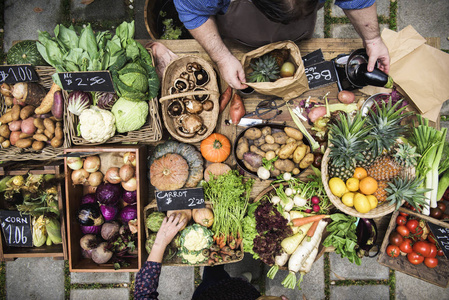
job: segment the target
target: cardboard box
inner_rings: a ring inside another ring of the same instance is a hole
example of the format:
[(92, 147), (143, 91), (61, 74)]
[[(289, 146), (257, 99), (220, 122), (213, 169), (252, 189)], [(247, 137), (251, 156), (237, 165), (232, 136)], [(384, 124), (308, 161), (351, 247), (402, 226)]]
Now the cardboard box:
[(137, 243), (138, 257), (129, 259), (129, 266), (115, 270), (113, 263), (108, 263), (99, 265), (90, 259), (83, 257), (79, 241), (83, 235), (76, 217), (80, 206), (82, 196), (88, 192), (84, 185), (72, 185), (71, 175), (72, 171), (67, 165), (67, 156), (65, 160), (66, 196), (67, 223), (68, 241), (69, 267), (71, 272), (135, 272), (139, 271), (147, 256), (144, 249), (145, 235), (143, 221), (143, 209), (148, 200), (148, 182), (146, 174), (146, 167), (147, 153), (146, 146), (142, 145), (110, 145), (106, 146), (87, 146), (64, 149), (64, 154), (75, 154), (77, 153), (83, 157), (90, 155), (99, 155), (102, 162), (100, 169), (104, 174), (106, 169), (113, 166), (120, 167), (123, 163), (123, 154), (127, 152), (134, 152), (136, 155), (136, 165), (137, 193), (138, 245)]

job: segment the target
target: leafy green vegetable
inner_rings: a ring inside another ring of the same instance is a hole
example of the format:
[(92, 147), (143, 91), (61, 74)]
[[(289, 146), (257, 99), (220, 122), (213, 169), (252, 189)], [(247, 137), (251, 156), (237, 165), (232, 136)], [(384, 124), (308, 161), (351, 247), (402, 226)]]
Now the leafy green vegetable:
[(361, 264), (361, 259), (358, 257), (356, 249), (357, 243), (356, 229), (357, 227), (356, 223), (357, 219), (356, 217), (346, 215), (344, 214), (338, 213), (331, 215), (332, 223), (327, 226), (326, 230), (330, 233), (323, 243), (323, 246), (327, 247), (331, 246), (335, 246), (335, 252), (341, 255), (342, 258), (347, 257), (351, 263)]
[(162, 34), (161, 39), (172, 40), (179, 39), (182, 33), (182, 29), (179, 27), (174, 26), (173, 19), (164, 19), (162, 22), (162, 23), (165, 27), (165, 29), (163, 35)]
[(149, 109), (148, 105), (146, 101), (129, 101), (124, 98), (119, 98), (112, 107), (111, 111), (115, 117), (115, 123), (117, 132), (122, 133), (140, 129), (145, 123), (147, 118)]
[(259, 201), (248, 205), (247, 214), (242, 220), (243, 242), (243, 248), (244, 252), (248, 252), (248, 253), (252, 254), (254, 259), (258, 259), (259, 255), (253, 251), (253, 243), (254, 239), (258, 234), (256, 228), (255, 211), (259, 204)]

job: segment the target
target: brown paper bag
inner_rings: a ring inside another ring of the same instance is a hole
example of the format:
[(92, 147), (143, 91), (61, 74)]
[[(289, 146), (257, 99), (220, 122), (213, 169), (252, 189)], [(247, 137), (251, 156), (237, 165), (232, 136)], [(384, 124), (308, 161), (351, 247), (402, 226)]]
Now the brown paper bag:
[(257, 58), (275, 49), (288, 49), (290, 52), (290, 58), (287, 60), (291, 62), (297, 67), (294, 76), (290, 77), (281, 78), (273, 82), (247, 83), (246, 84), (251, 87), (257, 92), (267, 95), (272, 95), (283, 98), (285, 101), (299, 96), (309, 90), (308, 81), (305, 72), (305, 70), (299, 49), (297, 45), (291, 41), (280, 41), (282, 42), (273, 43), (263, 46), (245, 54), (241, 60), (246, 75), (252, 72), (250, 65), (250, 63), (253, 58)]
[[(419, 35), (412, 26), (408, 26), (399, 32), (396, 32), (385, 28), (382, 33), (382, 39), (388, 48), (390, 55), (391, 63), (389, 75), (391, 75), (394, 81), (401, 89), (413, 102), (423, 116), (434, 122), (437, 120), (442, 104), (449, 99), (449, 54), (445, 53), (426, 44), (426, 39)], [(378, 89), (371, 87), (365, 87), (362, 92), (370, 94), (377, 93)]]

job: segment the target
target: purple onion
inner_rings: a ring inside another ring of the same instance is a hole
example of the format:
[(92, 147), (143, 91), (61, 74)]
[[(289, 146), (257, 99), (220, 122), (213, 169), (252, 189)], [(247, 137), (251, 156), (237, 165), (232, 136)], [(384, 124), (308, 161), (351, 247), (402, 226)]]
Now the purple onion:
[(121, 199), (122, 193), (122, 188), (120, 184), (114, 184), (102, 182), (97, 188), (96, 191), (96, 198), (100, 204), (111, 205), (116, 205), (119, 201)]
[(87, 194), (83, 196), (81, 200), (81, 204), (95, 203), (96, 201), (95, 194), (91, 193), (89, 194)]
[(99, 226), (86, 226), (80, 225), (81, 230), (83, 234), (99, 234), (101, 231), (101, 225)]
[(123, 201), (124, 201), (129, 204), (133, 204), (137, 202), (137, 191), (124, 191), (124, 192), (122, 196)]
[(91, 92), (75, 91), (73, 91), (69, 94), (68, 99), (68, 104), (67, 108), (71, 113), (79, 116), (83, 110), (87, 109), (88, 108), (93, 104)]
[(137, 218), (137, 205), (133, 204), (135, 205), (129, 205), (124, 207), (120, 212), (120, 220), (121, 220), (123, 224), (127, 224), (130, 220), (133, 220)]
[(111, 221), (115, 219), (117, 215), (118, 211), (118, 209), (116, 206), (112, 206), (108, 205), (100, 204), (100, 209), (105, 221)]

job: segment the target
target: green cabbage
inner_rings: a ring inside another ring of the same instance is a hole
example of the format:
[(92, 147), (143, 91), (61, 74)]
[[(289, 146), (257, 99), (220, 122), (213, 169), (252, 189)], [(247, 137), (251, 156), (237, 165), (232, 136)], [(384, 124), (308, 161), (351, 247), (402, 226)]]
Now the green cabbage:
[(115, 122), (117, 132), (123, 133), (140, 129), (145, 123), (147, 119), (149, 107), (147, 101), (130, 101), (123, 98), (119, 98), (113, 106), (111, 110), (115, 117), (116, 123)]

